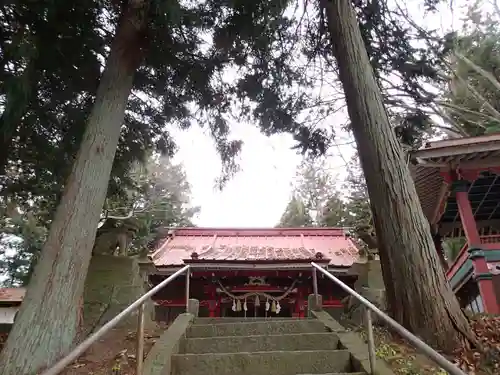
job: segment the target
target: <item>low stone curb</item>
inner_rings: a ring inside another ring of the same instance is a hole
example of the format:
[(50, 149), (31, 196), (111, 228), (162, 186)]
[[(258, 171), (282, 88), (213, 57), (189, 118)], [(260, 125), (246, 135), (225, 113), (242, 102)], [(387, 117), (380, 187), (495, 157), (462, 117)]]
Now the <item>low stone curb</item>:
[(172, 356), (179, 353), (179, 345), (181, 340), (185, 335), (186, 331), (193, 321), (195, 316), (191, 314), (185, 313), (179, 315), (164, 333), (160, 337), (158, 341), (156, 342), (147, 356), (145, 361), (142, 375), (162, 375), (171, 373)]
[[(326, 311), (312, 311), (311, 313), (331, 331), (335, 333), (339, 339), (341, 347), (347, 349), (351, 354), (352, 365), (355, 371), (365, 372), (369, 375), (371, 373), (369, 360), (368, 345), (358, 334), (347, 330), (338, 322), (331, 317)], [(377, 358), (376, 361), (376, 368), (373, 374), (376, 375), (394, 375), (394, 373), (390, 367), (384, 361)]]

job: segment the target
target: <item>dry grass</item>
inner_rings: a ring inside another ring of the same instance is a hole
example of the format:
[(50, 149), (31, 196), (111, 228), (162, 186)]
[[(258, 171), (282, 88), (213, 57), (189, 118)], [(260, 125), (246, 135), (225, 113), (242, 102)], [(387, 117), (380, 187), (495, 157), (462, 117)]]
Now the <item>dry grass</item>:
[[(449, 360), (456, 364), (466, 373), (472, 375), (493, 375), (500, 374), (500, 317), (479, 315), (472, 318), (472, 328), (480, 340), (483, 347), (481, 351), (471, 348), (463, 347), (456, 351), (455, 355), (451, 357), (449, 355)], [(424, 355), (414, 349), (414, 347), (398, 336), (381, 327), (374, 327), (374, 333), (377, 350), (377, 356), (387, 362), (396, 374), (407, 375), (444, 375), (447, 373), (438, 367)], [(366, 334), (363, 327), (353, 328), (360, 333), (366, 338)]]
[[(77, 361), (67, 368), (63, 375), (136, 375), (135, 367), (136, 365), (136, 332), (125, 328), (113, 330), (95, 344), (81, 357)], [(154, 329), (145, 332), (145, 357), (149, 351), (165, 328), (159, 326)]]
[[(61, 374), (66, 375), (136, 375), (135, 367), (136, 365), (136, 332), (126, 328), (120, 328), (112, 330), (94, 345), (76, 361)], [(165, 330), (165, 326), (158, 326), (145, 332), (145, 357), (161, 333)], [(0, 350), (7, 337), (7, 334), (0, 334)]]

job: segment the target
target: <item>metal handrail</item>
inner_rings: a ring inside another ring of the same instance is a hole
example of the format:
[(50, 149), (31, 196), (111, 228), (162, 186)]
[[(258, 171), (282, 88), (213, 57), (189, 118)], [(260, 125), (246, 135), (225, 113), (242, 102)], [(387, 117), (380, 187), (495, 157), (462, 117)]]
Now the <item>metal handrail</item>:
[(352, 289), (336, 277), (322, 267), (315, 263), (311, 262), (313, 269), (313, 288), (316, 300), (316, 307), (319, 303), (319, 299), (316, 270), (318, 270), (327, 277), (363, 304), (366, 309), (366, 313), (370, 368), (372, 375), (375, 371), (376, 356), (373, 332), (373, 328), (371, 316), (371, 311), (392, 327), (396, 332), (410, 342), (443, 369), (453, 375), (468, 375), (436, 351), (386, 314), (365, 298)]
[(188, 308), (189, 298), (189, 288), (190, 266), (186, 265), (140, 297), (111, 320), (105, 324), (96, 332), (90, 336), (77, 346), (67, 355), (50, 368), (44, 371), (41, 375), (57, 375), (75, 360), (79, 357), (93, 344), (118, 324), (135, 310), (139, 311), (137, 336), (136, 371), (137, 375), (142, 375), (144, 344), (144, 304), (147, 300), (172, 281), (182, 274), (186, 272), (186, 312)]

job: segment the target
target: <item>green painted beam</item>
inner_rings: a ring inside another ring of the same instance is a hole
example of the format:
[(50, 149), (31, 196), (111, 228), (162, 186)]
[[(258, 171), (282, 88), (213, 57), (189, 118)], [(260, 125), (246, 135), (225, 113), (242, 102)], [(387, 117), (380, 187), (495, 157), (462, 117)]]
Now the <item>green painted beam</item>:
[[(457, 271), (449, 280), (450, 283), (453, 289), (458, 285), (459, 285), (468, 274), (473, 271), (473, 267), (472, 260), (469, 258)], [(489, 250), (484, 250), (485, 257), (487, 262), (495, 262), (500, 261), (500, 250), (491, 250), (487, 249)]]

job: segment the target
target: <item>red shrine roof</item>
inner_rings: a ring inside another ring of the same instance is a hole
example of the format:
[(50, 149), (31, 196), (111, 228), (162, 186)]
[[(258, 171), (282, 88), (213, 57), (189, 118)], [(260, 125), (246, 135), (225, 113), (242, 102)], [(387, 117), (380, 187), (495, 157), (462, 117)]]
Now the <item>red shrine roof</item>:
[(484, 170), (500, 168), (500, 132), (480, 136), (457, 138), (428, 142), (424, 147), (411, 153), (411, 158), (413, 162), (410, 166), (416, 189), (425, 215), (432, 224), (439, 221), (441, 213), (438, 206), (449, 192), (449, 187), (443, 177), (442, 172), (459, 169), (475, 169), (479, 168)]
[(26, 292), (26, 288), (0, 288), (0, 303), (21, 303), (23, 300)]
[(321, 262), (340, 267), (350, 267), (358, 258), (358, 250), (351, 238), (345, 235), (344, 230), (337, 228), (272, 228), (268, 229), (206, 228), (180, 228), (172, 231), (170, 237), (165, 239), (158, 249), (149, 255), (156, 267), (180, 266), (186, 263), (261, 263), (308, 262), (312, 261)]

